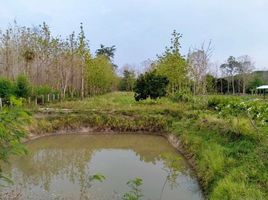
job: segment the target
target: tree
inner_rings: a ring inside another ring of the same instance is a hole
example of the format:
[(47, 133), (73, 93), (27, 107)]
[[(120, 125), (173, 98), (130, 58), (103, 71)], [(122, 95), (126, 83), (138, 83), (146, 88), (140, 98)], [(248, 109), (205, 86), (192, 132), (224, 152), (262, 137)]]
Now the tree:
[(228, 94), (229, 92), (229, 81), (230, 83), (229, 79), (231, 76), (232, 84), (232, 91), (234, 95), (235, 93), (235, 84), (234, 77), (237, 71), (240, 67), (240, 63), (237, 61), (235, 57), (231, 56), (230, 56), (227, 61), (227, 62), (221, 65), (220, 68), (224, 71), (227, 76), (228, 84)]
[(217, 79), (213, 76), (209, 74), (208, 73), (205, 77), (206, 87), (206, 91), (209, 93), (215, 93), (216, 91), (216, 85), (217, 87), (216, 82)]
[(168, 90), (170, 93), (174, 93), (178, 90), (182, 90), (188, 83), (188, 78), (187, 76), (188, 72), (187, 65), (185, 59), (181, 56), (180, 51), (181, 46), (180, 45), (180, 40), (182, 36), (180, 33), (178, 33), (174, 30), (172, 34), (171, 42), (171, 46), (170, 47), (166, 47), (166, 50), (162, 55), (158, 56), (158, 59), (155, 64), (154, 68), (156, 69), (157, 74), (167, 77), (169, 81)]
[(90, 95), (94, 95), (101, 94), (112, 91), (115, 87), (117, 83), (117, 77), (115, 73), (112, 65), (107, 58), (108, 57), (102, 56), (98, 56), (96, 57), (88, 60), (86, 64), (86, 77), (88, 90)]
[(97, 49), (96, 54), (98, 56), (103, 55), (105, 56), (111, 61), (114, 57), (116, 49), (115, 45), (114, 45), (110, 47), (106, 47), (102, 44), (101, 44), (99, 49)]
[(238, 57), (238, 60), (240, 64), (239, 66), (238, 64), (238, 73), (240, 78), (242, 82), (242, 89), (244, 95), (246, 92), (246, 85), (248, 84), (250, 77), (250, 75), (254, 68), (254, 63), (253, 63), (251, 58), (247, 55), (246, 55)]
[(80, 57), (80, 65), (81, 87), (81, 98), (83, 99), (85, 95), (85, 89), (84, 85), (85, 79), (84, 81), (85, 73), (85, 64), (90, 57), (88, 46), (88, 44), (86, 40), (85, 35), (83, 28), (83, 24), (81, 22), (80, 28), (80, 32), (78, 38), (78, 53)]
[(189, 67), (190, 77), (193, 81), (193, 90), (194, 94), (205, 94), (206, 92), (207, 85), (206, 78), (208, 71), (209, 60), (212, 54), (211, 42), (210, 41), (206, 48), (205, 43), (202, 44), (200, 48), (198, 48), (191, 50), (190, 48), (188, 55), (187, 62)]
[(112, 64), (115, 69), (118, 67), (118, 66), (113, 63), (113, 59), (115, 54), (116, 49), (115, 45), (114, 45), (110, 47), (106, 47), (102, 44), (101, 44), (99, 49), (96, 50), (96, 56), (103, 56), (107, 57), (107, 58)]
[(135, 101), (144, 100), (150, 97), (151, 99), (155, 99), (160, 98), (166, 95), (166, 89), (169, 82), (168, 78), (166, 76), (160, 75), (157, 74), (156, 71), (153, 71), (149, 72), (144, 73), (146, 74), (141, 74), (136, 81), (134, 89), (135, 93)]
[(126, 66), (125, 67), (125, 68), (123, 72), (123, 76), (120, 81), (120, 90), (127, 91), (133, 91), (136, 78), (135, 77), (135, 71), (128, 68), (130, 67)]

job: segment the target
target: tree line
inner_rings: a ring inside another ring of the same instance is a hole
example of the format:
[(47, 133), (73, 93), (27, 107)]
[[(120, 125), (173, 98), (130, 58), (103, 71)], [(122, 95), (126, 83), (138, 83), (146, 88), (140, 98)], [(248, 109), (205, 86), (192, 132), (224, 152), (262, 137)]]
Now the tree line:
[[(164, 53), (157, 55), (157, 59), (151, 63), (146, 73), (139, 76), (138, 80), (144, 82), (144, 76), (148, 76), (148, 72), (157, 75), (161, 75), (168, 78), (169, 83), (167, 86), (167, 92), (172, 95), (176, 93), (190, 93), (195, 95), (214, 94), (245, 94), (253, 91), (260, 84), (260, 80), (257, 84), (257, 77), (253, 77), (254, 63), (249, 55), (245, 55), (237, 58), (230, 56), (225, 63), (221, 64), (219, 67), (211, 62), (211, 58), (213, 53), (213, 49), (211, 41), (206, 44), (205, 42), (196, 48), (191, 48), (186, 56), (181, 55), (181, 45), (180, 41), (182, 36), (179, 32), (174, 31), (171, 38), (170, 45), (166, 47)], [(135, 91), (141, 90), (141, 84), (139, 83), (134, 87)], [(150, 85), (148, 81), (146, 90), (149, 91)], [(128, 74), (132, 71), (125, 71), (124, 74)], [(162, 81), (159, 86), (164, 85)], [(123, 77), (127, 80), (127, 75)]]
[(84, 33), (83, 24), (80, 25), (80, 30), (78, 34), (72, 33), (65, 38), (58, 36), (53, 36), (48, 25), (45, 23), (36, 27), (28, 27), (20, 26), (15, 22), (6, 30), (0, 30), (0, 72), (1, 76), (13, 81), (21, 74), (28, 78), (30, 83), (35, 86), (45, 87), (49, 87), (60, 92), (63, 98), (67, 95), (74, 97), (76, 96), (83, 97), (91, 95), (104, 93), (112, 90), (117, 86), (118, 82), (117, 76), (115, 72), (116, 65), (112, 64), (115, 51), (115, 46), (109, 47), (102, 45), (95, 53), (95, 55), (91, 53), (88, 41)]
[[(82, 97), (100, 94), (119, 89), (119, 90), (134, 91), (137, 77), (135, 70), (132, 70), (129, 66), (125, 68), (121, 78), (116, 72), (117, 66), (112, 62), (116, 51), (116, 46), (106, 47), (103, 44), (94, 54), (90, 50), (89, 43), (84, 32), (83, 24), (80, 25), (80, 29), (78, 33), (72, 32), (68, 37), (53, 36), (48, 25), (45, 23), (36, 27), (28, 27), (20, 26), (15, 22), (6, 30), (0, 30), (0, 75), (11, 81), (15, 81), (18, 76), (23, 76), (27, 78), (29, 82), (33, 86), (29, 95), (47, 93), (50, 91), (57, 91), (64, 99), (66, 95), (70, 97)], [(182, 35), (174, 30), (171, 36), (170, 45), (166, 47), (164, 53), (157, 55), (156, 59), (148, 64), (147, 71), (153, 71), (156, 76), (163, 76), (168, 79), (167, 90), (167, 94), (173, 94), (177, 92), (186, 92), (198, 95), (212, 93), (232, 93), (230, 94), (240, 93), (244, 94), (257, 86), (257, 80), (253, 79), (251, 75), (254, 69), (254, 63), (248, 55), (237, 57), (230, 56), (227, 61), (218, 67), (212, 64), (211, 59), (213, 52), (213, 48), (211, 42), (202, 44), (196, 48), (190, 48), (188, 54), (185, 56), (181, 54), (181, 41)]]

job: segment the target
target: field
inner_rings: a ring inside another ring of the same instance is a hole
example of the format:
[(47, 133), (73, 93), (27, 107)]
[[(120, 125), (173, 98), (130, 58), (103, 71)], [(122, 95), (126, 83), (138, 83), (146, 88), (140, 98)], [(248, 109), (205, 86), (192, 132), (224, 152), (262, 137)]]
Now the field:
[[(38, 120), (35, 120), (31, 128), (32, 131), (40, 130), (39, 134), (64, 129), (74, 129), (83, 126), (89, 126), (101, 131), (143, 131), (171, 133), (177, 136), (181, 142), (186, 153), (186, 157), (194, 163), (194, 167), (201, 184), (208, 199), (268, 199), (268, 146), (266, 117), (267, 111), (267, 102), (262, 100), (255, 101), (252, 97), (210, 96), (183, 98), (166, 98), (136, 102), (133, 97), (133, 93), (116, 92), (86, 99), (82, 101), (68, 101), (43, 106), (52, 108), (46, 111), (37, 112)], [(257, 118), (254, 113), (258, 113)]]

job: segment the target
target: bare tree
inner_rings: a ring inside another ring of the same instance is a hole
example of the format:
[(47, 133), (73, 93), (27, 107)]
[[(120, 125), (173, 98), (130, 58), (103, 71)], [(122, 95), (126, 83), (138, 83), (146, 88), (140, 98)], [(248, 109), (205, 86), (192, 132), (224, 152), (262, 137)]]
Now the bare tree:
[(255, 67), (254, 68), (254, 63), (251, 58), (251, 57), (247, 55), (243, 55), (243, 56), (238, 57), (238, 61), (240, 64), (238, 69), (238, 73), (241, 78), (242, 83), (243, 93), (244, 95), (246, 92), (246, 86), (248, 83), (251, 72), (253, 71)]
[(187, 62), (188, 62), (190, 72), (190, 76), (193, 81), (194, 87), (193, 85), (193, 90), (194, 94), (205, 94), (206, 92), (206, 75), (208, 71), (209, 63), (209, 61), (212, 55), (213, 51), (211, 44), (211, 40), (207, 45), (203, 42), (200, 48), (196, 48), (192, 49), (189, 50)]

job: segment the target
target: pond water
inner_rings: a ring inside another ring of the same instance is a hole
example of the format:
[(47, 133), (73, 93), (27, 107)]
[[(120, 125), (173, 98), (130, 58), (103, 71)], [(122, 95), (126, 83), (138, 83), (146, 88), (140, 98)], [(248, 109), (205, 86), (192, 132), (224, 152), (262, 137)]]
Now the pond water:
[[(12, 158), (10, 164), (4, 167), (4, 172), (14, 181), (14, 185), (4, 189), (5, 190), (1, 192), (14, 191), (20, 194), (20, 199), (47, 199), (45, 200), (54, 199), (74, 200), (78, 199), (103, 200), (117, 200), (121, 199), (123, 194), (131, 190), (126, 183), (131, 179), (138, 177), (142, 179), (143, 183), (140, 187), (144, 200), (194, 200), (203, 199), (202, 193), (197, 181), (189, 167), (181, 155), (168, 142), (165, 138), (159, 136), (141, 135), (66, 135), (46, 137), (35, 140), (27, 144), (28, 154), (19, 158)], [(101, 174), (105, 176), (105, 180), (102, 182), (90, 179), (94, 174)]]

